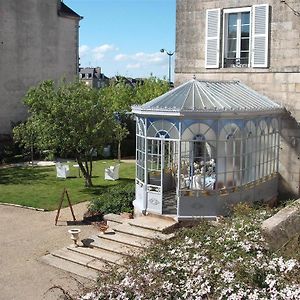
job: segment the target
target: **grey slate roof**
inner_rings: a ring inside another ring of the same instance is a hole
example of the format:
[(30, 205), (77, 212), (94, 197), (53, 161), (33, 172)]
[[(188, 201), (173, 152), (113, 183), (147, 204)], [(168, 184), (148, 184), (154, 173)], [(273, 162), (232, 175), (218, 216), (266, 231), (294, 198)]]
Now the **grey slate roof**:
[(268, 98), (251, 89), (238, 81), (200, 81), (193, 79), (162, 95), (141, 106), (133, 106), (133, 112), (164, 112), (162, 111), (182, 113), (186, 112), (234, 112), (265, 111), (282, 110), (282, 107)]
[(64, 3), (62, 1), (60, 7), (60, 8), (58, 12), (60, 16), (69, 17), (74, 18), (81, 19), (84, 18), (79, 15)]

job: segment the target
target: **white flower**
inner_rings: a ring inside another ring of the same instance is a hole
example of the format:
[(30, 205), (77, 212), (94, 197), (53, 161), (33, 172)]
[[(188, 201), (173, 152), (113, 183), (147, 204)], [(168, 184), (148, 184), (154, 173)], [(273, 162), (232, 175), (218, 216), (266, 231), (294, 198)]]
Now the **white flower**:
[(221, 272), (221, 277), (224, 281), (226, 283), (231, 283), (233, 281), (234, 277), (234, 273), (226, 270), (225, 271), (224, 270), (222, 274)]

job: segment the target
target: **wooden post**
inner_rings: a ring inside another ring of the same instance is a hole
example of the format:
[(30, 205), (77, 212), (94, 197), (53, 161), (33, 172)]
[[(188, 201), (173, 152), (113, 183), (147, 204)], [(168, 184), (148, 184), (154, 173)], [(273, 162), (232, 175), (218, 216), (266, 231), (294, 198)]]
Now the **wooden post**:
[(61, 199), (59, 203), (58, 209), (55, 220), (55, 225), (57, 225), (57, 223), (60, 212), (63, 202), (65, 194), (66, 194), (68, 202), (73, 218), (74, 221), (76, 221), (76, 220), (72, 206), (69, 196), (69, 195), (66, 188), (65, 187), (62, 193), (61, 198)]

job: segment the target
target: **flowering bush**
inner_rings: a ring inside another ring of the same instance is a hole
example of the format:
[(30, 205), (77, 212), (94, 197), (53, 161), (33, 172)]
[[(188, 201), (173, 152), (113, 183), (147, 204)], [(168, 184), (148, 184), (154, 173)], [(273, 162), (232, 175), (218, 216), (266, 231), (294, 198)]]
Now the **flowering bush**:
[(281, 299), (300, 299), (300, 266), (299, 261), (293, 258), (285, 258), (266, 249), (263, 237), (260, 232), (260, 226), (263, 220), (271, 216), (271, 211), (261, 210), (249, 210), (246, 215), (240, 213), (218, 225), (205, 222), (194, 228), (181, 230), (174, 239), (158, 244), (146, 252), (144, 256), (127, 264), (128, 268), (126, 272), (101, 278), (99, 289), (80, 299), (202, 299), (242, 299), (258, 300)]

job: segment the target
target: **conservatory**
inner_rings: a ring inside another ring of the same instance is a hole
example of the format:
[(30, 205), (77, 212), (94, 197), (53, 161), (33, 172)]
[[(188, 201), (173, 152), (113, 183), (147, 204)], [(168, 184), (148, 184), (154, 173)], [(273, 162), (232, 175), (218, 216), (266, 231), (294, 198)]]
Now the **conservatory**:
[(134, 202), (135, 213), (143, 213), (148, 212), (164, 215), (170, 215), (178, 219), (201, 217), (206, 217), (210, 218), (228, 214), (233, 205), (240, 202), (268, 201), (277, 196), (279, 141), (280, 118), (283, 111), (281, 106), (237, 81), (201, 81), (194, 79), (141, 106), (133, 106), (133, 112), (136, 117), (136, 198)]

